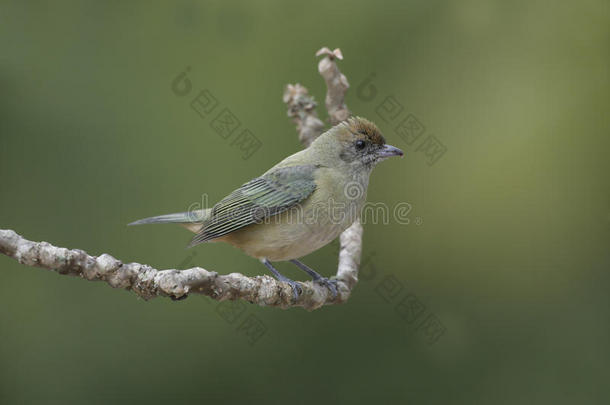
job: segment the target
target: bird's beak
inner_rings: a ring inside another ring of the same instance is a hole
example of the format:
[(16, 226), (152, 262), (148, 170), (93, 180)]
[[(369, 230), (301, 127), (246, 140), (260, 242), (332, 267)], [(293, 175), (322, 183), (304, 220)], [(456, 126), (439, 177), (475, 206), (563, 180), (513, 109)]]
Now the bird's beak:
[(382, 149), (381, 149), (377, 152), (378, 156), (382, 158), (386, 158), (394, 156), (404, 156), (404, 154), (402, 150), (391, 145), (385, 144)]

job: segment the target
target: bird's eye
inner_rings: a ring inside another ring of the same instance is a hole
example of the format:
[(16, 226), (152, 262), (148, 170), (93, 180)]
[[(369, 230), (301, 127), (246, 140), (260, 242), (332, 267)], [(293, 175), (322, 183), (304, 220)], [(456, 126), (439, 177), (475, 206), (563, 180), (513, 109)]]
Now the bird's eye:
[(355, 144), (356, 149), (361, 150), (365, 147), (365, 141), (361, 140), (357, 140)]

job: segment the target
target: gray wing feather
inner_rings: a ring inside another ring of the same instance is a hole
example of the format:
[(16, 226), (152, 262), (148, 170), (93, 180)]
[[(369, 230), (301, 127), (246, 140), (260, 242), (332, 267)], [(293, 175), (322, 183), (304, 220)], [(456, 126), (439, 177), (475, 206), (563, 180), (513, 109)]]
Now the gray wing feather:
[(305, 200), (315, 189), (314, 172), (318, 167), (314, 165), (303, 165), (280, 168), (267, 173), (246, 183), (223, 199), (212, 208), (211, 216), (204, 223), (201, 230), (193, 239), (189, 246), (193, 246), (225, 235), (243, 227), (259, 222), (265, 218), (276, 215)]

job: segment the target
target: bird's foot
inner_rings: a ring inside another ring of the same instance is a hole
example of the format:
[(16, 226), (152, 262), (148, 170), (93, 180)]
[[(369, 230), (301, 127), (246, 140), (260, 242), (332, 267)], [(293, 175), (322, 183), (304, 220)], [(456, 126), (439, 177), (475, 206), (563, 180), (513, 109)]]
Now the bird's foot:
[(320, 277), (318, 278), (313, 280), (313, 282), (326, 287), (330, 290), (333, 297), (333, 299), (337, 297), (338, 293), (338, 281), (335, 279), (331, 279), (324, 277)]
[(295, 281), (288, 278), (277, 271), (270, 262), (266, 259), (262, 259), (261, 261), (273, 274), (278, 281), (287, 283), (291, 286), (294, 300), (296, 301), (300, 295), (302, 291), (302, 289), (299, 283)]
[(299, 283), (293, 280), (292, 280), (285, 277), (282, 279), (278, 279), (279, 281), (284, 282), (290, 285), (292, 289), (293, 295), (294, 300), (296, 301), (299, 297), (302, 291), (302, 289)]
[(327, 287), (331, 292), (333, 296), (333, 299), (337, 297), (338, 291), (338, 283), (336, 279), (329, 279), (321, 275), (303, 263), (296, 259), (289, 260), (302, 270), (309, 274), (312, 278), (314, 283)]

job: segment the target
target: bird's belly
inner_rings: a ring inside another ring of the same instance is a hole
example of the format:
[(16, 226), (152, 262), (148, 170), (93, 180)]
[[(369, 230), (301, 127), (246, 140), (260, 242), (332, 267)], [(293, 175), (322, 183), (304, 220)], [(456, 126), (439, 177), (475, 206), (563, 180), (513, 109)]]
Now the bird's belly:
[(271, 261), (284, 261), (302, 257), (324, 246), (332, 241), (353, 222), (354, 218), (348, 217), (341, 220), (330, 220), (325, 217), (312, 218), (310, 222), (305, 218), (296, 218), (288, 211), (281, 214), (268, 218), (266, 222), (247, 226), (224, 236), (219, 239), (239, 248), (252, 257), (261, 258), (266, 258)]

